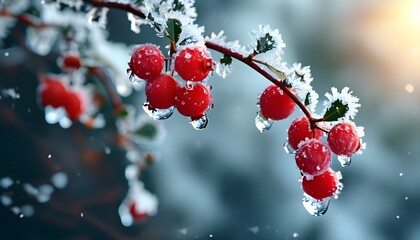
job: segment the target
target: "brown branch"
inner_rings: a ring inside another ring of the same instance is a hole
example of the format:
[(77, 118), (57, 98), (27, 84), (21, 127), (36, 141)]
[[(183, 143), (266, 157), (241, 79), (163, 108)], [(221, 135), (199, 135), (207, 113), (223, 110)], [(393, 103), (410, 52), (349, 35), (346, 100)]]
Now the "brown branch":
[(98, 0), (85, 0), (83, 1), (97, 7), (104, 7), (117, 9), (132, 13), (132, 14), (141, 18), (145, 19), (146, 17), (143, 12), (136, 8), (131, 4), (127, 4), (115, 2), (111, 2)]
[(89, 73), (96, 75), (101, 82), (105, 88), (107, 92), (110, 97), (114, 110), (115, 115), (116, 114), (120, 113), (123, 108), (123, 103), (120, 97), (117, 93), (114, 87), (111, 83), (111, 81), (100, 67), (89, 67)]

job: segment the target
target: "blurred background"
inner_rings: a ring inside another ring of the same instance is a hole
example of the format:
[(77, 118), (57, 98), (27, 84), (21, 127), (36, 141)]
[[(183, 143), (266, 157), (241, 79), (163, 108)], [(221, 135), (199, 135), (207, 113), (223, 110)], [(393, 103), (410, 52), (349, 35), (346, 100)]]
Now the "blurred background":
[[(333, 168), (342, 172), (344, 189), (338, 200), (332, 200), (327, 215), (316, 218), (308, 214), (301, 204), (302, 190), (299, 181), (300, 176), (292, 155), (286, 154), (283, 149), (287, 128), (293, 118), (303, 114), (297, 110), (290, 119), (275, 123), (269, 132), (260, 134), (254, 124), (257, 96), (268, 85), (268, 81), (241, 63), (233, 62), (233, 73), (225, 79), (215, 76), (211, 79), (214, 108), (208, 112), (209, 124), (204, 131), (196, 131), (190, 126), (187, 119), (177, 114), (164, 121), (165, 137), (149, 148), (158, 156), (158, 162), (144, 173), (145, 186), (159, 198), (158, 214), (147, 221), (127, 228), (121, 225), (117, 209), (127, 190), (124, 170), (126, 163), (124, 152), (115, 147), (112, 136), (116, 127), (108, 124), (105, 129), (91, 130), (77, 124), (68, 129), (45, 123), (43, 112), (36, 101), (37, 75), (40, 64), (53, 64), (56, 56), (31, 57), (17, 65), (7, 63), (4, 52), (12, 53), (17, 47), (1, 49), (0, 89), (15, 88), (21, 97), (14, 99), (4, 97), (0, 99), (0, 161), (0, 177), (9, 176), (16, 180), (37, 185), (47, 182), (53, 172), (60, 171), (67, 173), (70, 182), (65, 189), (57, 191), (47, 204), (34, 203), (34, 215), (29, 218), (19, 218), (6, 207), (0, 206), (0, 228), (4, 239), (109, 239), (126, 236), (138, 239), (365, 239), (373, 240), (402, 239), (413, 240), (420, 239), (420, 192), (417, 185), (420, 181), (420, 119), (419, 115), (420, 59), (420, 0), (378, 0), (356, 1), (334, 0), (315, 1), (271, 0), (219, 0), (207, 1), (197, 0), (198, 24), (206, 26), (206, 35), (224, 30), (228, 40), (238, 40), (244, 45), (250, 43), (249, 31), (259, 28), (258, 24), (267, 24), (279, 29), (286, 44), (284, 60), (290, 64), (300, 61), (303, 66), (310, 65), (314, 79), (313, 86), (323, 100), (323, 95), (333, 86), (339, 88), (350, 87), (359, 98), (362, 106), (354, 122), (365, 127), (367, 148), (362, 155), (356, 155), (350, 168), (341, 168), (335, 159)], [(110, 10), (108, 22), (109, 40), (130, 45), (151, 42), (164, 46), (165, 42), (156, 36), (148, 26), (143, 26), (140, 34), (131, 33), (125, 12)], [(124, 100), (140, 107), (144, 100), (144, 91), (137, 91)], [(17, 202), (31, 202), (17, 189), (13, 194)], [(21, 35), (7, 41), (9, 45), (19, 45)], [(75, 213), (65, 208), (83, 209)], [(127, 62), (129, 57), (119, 60)], [(44, 69), (55, 69), (46, 65)]]

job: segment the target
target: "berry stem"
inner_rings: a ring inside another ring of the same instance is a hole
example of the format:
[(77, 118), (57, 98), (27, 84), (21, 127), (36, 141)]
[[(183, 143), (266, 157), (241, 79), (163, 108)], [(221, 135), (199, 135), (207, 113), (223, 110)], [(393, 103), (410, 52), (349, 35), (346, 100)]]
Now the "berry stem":
[(216, 51), (230, 56), (242, 62), (250, 67), (259, 73), (271, 82), (283, 90), (299, 107), (310, 121), (311, 122), (315, 122), (316, 120), (311, 114), (304, 104), (291, 92), (283, 82), (277, 79), (270, 74), (259, 66), (251, 57), (245, 57), (242, 55), (222, 46), (206, 41), (205, 44), (207, 47)]
[[(282, 89), (299, 107), (308, 118), (311, 122), (311, 127), (315, 127), (312, 123), (318, 122), (316, 121), (319, 120), (314, 118), (306, 107), (287, 87), (282, 81), (280, 81), (256, 64), (253, 60), (255, 54), (245, 57), (242, 55), (232, 51), (229, 49), (206, 40), (205, 45), (209, 48), (215, 51), (228, 55), (244, 63), (259, 73), (266, 78), (271, 82)], [(126, 11), (131, 13), (141, 18), (145, 19), (147, 17), (141, 11), (135, 8), (130, 4), (125, 4), (114, 2), (108, 2), (96, 0), (83, 0), (97, 7), (106, 7), (118, 9)], [(171, 43), (171, 52), (173, 51), (172, 40)]]
[(101, 68), (96, 66), (97, 67), (89, 67), (89, 73), (93, 74), (94, 75), (98, 78), (105, 88), (107, 92), (110, 97), (114, 110), (114, 113), (117, 114), (121, 112), (123, 108), (123, 103), (121, 99), (117, 93), (113, 85), (112, 85), (110, 80)]

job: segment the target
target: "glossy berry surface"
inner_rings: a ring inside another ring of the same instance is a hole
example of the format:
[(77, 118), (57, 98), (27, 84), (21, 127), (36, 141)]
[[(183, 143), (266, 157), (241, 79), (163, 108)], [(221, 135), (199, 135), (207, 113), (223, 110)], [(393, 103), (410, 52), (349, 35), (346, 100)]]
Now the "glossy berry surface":
[(128, 63), (130, 68), (131, 72), (138, 77), (145, 80), (149, 80), (159, 76), (163, 69), (164, 65), (164, 57), (158, 46), (151, 44), (143, 44), (141, 45), (137, 45), (134, 50), (132, 54), (130, 62)]
[(286, 118), (290, 116), (293, 112), (295, 108), (295, 102), (285, 93), (280, 88), (275, 85), (271, 85), (265, 89), (260, 98), (259, 102), (262, 115), (267, 118), (274, 120), (281, 120)]
[(329, 169), (326, 172), (320, 175), (313, 177), (313, 179), (309, 180), (305, 175), (303, 178), (302, 183), (302, 187), (305, 193), (317, 200), (321, 200), (325, 198), (333, 196), (336, 191), (337, 191), (338, 187), (339, 180), (336, 174), (333, 170)]
[(50, 79), (46, 79), (45, 81), (41, 83), (39, 87), (40, 101), (42, 106), (44, 107), (49, 105), (55, 108), (57, 108), (63, 105), (64, 103), (64, 99), (67, 94), (67, 90), (65, 86), (61, 81), (57, 80)]
[(296, 163), (298, 167), (304, 175), (309, 175), (316, 176), (321, 174), (328, 170), (329, 166), (330, 166), (332, 157), (330, 148), (323, 142), (317, 139), (310, 139), (300, 144), (295, 156)]
[(148, 218), (148, 214), (145, 212), (141, 212), (137, 209), (136, 202), (135, 204), (134, 202), (130, 204), (129, 209), (130, 214), (134, 220), (139, 221), (143, 221), (147, 219)]
[(70, 92), (65, 96), (64, 103), (64, 107), (70, 120), (72, 120), (72, 121), (76, 120), (81, 116), (84, 111), (84, 106), (83, 101), (81, 97), (78, 93), (74, 92)]
[(175, 105), (175, 99), (177, 92), (178, 87), (178, 83), (175, 79), (170, 76), (166, 74), (162, 74), (148, 81), (145, 87), (146, 96), (151, 107), (159, 109), (166, 109), (171, 107)]
[(204, 79), (208, 76), (209, 72), (213, 70), (213, 62), (209, 54), (204, 46), (189, 46), (180, 50), (178, 54), (175, 58), (175, 70), (184, 80), (189, 81), (200, 81)]
[(360, 138), (358, 135), (356, 126), (352, 123), (348, 122), (339, 123), (334, 126), (329, 132), (327, 140), (329, 144), (332, 151), (333, 152), (338, 155), (350, 156), (356, 152), (360, 147)]
[(316, 129), (313, 132), (310, 128), (310, 124), (309, 119), (305, 116), (301, 116), (301, 117), (294, 119), (291, 124), (288, 130), (288, 141), (291, 147), (296, 150), (298, 148), (298, 144), (302, 141), (303, 141), (307, 138), (314, 138), (319, 139), (323, 134), (322, 130)]
[(194, 84), (188, 84), (183, 87), (178, 89), (175, 102), (175, 105), (178, 110), (180, 114), (195, 119), (202, 117), (209, 108), (211, 104), (212, 97), (207, 87), (200, 83), (196, 83)]
[(79, 55), (75, 53), (68, 53), (63, 56), (63, 60), (62, 65), (63, 69), (69, 71), (74, 71), (79, 69), (82, 67), (82, 63)]

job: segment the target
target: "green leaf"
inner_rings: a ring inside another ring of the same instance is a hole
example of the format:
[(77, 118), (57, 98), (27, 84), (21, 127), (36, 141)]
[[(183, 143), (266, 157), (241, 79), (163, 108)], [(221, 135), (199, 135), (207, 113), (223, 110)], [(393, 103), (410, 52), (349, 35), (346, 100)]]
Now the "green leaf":
[(181, 12), (185, 10), (185, 6), (178, 0), (174, 0), (173, 4), (173, 8), (171, 8), (175, 11), (181, 11)]
[(231, 65), (232, 63), (232, 57), (228, 55), (224, 54), (224, 56), (220, 59), (220, 63), (224, 65)]
[(277, 44), (273, 38), (269, 33), (266, 33), (266, 35), (257, 40), (257, 46), (255, 50), (254, 49), (254, 54), (257, 54), (266, 52), (273, 49), (277, 46)]
[(166, 23), (167, 25), (167, 36), (172, 42), (177, 43), (182, 30), (181, 29), (182, 24), (181, 23), (179, 20), (175, 19), (168, 19)]
[(311, 100), (310, 102), (311, 98), (309, 91), (306, 95), (304, 102), (304, 105), (307, 106), (311, 104)]
[(343, 104), (340, 100), (335, 100), (331, 105), (326, 111), (323, 117), (323, 120), (326, 121), (335, 121), (345, 116), (345, 115), (349, 109), (347, 104)]
[(124, 108), (118, 113), (118, 117), (121, 118), (126, 118), (128, 116), (128, 112), (126, 108)]
[(154, 140), (157, 136), (159, 132), (158, 128), (157, 127), (154, 123), (150, 122), (147, 122), (140, 126), (135, 132), (136, 135), (140, 137), (145, 138), (149, 140)]

